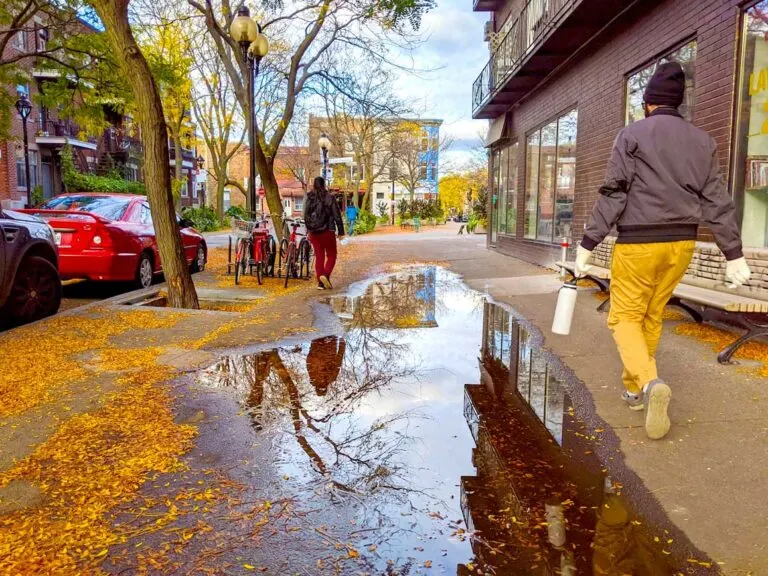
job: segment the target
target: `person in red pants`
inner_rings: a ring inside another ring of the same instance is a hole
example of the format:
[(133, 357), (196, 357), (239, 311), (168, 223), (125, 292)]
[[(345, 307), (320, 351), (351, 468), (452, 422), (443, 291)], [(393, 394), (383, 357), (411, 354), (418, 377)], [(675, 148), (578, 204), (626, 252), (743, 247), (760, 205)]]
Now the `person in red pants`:
[(324, 178), (316, 177), (313, 183), (313, 188), (307, 194), (304, 209), (304, 219), (308, 233), (309, 240), (313, 247), (315, 254), (315, 266), (318, 283), (318, 289), (332, 289), (330, 277), (335, 265), (337, 256), (336, 237), (336, 231), (339, 237), (343, 237), (345, 233), (340, 211), (336, 201), (326, 188)]

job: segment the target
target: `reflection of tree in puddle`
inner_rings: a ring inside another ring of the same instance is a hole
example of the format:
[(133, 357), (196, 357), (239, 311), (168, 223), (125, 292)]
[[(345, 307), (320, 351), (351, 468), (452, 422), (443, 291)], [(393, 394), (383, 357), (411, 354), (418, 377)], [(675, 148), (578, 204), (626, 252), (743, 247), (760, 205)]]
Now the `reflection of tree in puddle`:
[(330, 299), (331, 307), (347, 326), (351, 328), (417, 328), (436, 327), (436, 290), (437, 274), (435, 266), (405, 271), (391, 275), (368, 285), (363, 295), (354, 297), (348, 296), (340, 296)]
[[(398, 344), (396, 335), (389, 332), (360, 328), (349, 331), (344, 338), (329, 336), (315, 339), (308, 346), (289, 349), (275, 349), (248, 356), (226, 358), (200, 375), (200, 381), (210, 385), (234, 388), (240, 402), (246, 407), (257, 430), (290, 432), (307, 458), (306, 462), (321, 478), (321, 482), (339, 497), (338, 491), (348, 494), (364, 495), (379, 490), (403, 491), (407, 488), (406, 475), (398, 457), (409, 444), (408, 423), (418, 414), (403, 412), (376, 417), (366, 417), (372, 403), (397, 380), (417, 378), (416, 367), (404, 368), (402, 360), (407, 348)], [(301, 463), (290, 463), (301, 475)]]
[(558, 376), (541, 351), (535, 346), (530, 334), (505, 310), (493, 304), (486, 304), (481, 364), (483, 384), (465, 386), (465, 415), (477, 447), (473, 455), (476, 475), (461, 478), (461, 503), (467, 525), (473, 536), (473, 549), (480, 564), (503, 573), (570, 574), (629, 574), (640, 576), (671, 573), (670, 559), (659, 548), (655, 549), (641, 522), (637, 520), (626, 498), (610, 479), (594, 452), (594, 444), (582, 426), (572, 416), (571, 403)]

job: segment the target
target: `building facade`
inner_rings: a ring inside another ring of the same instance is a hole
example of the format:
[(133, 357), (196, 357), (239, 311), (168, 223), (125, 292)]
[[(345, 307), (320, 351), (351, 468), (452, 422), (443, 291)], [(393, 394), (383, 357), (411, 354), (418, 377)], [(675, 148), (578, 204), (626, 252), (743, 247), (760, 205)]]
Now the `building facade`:
[[(329, 186), (349, 193), (353, 191), (355, 182), (360, 181), (360, 195), (365, 194), (368, 180), (372, 179), (368, 206), (376, 215), (380, 215), (380, 207), (383, 203), (390, 212), (402, 198), (410, 200), (412, 191), (414, 199), (423, 200), (436, 199), (441, 146), (440, 131), (442, 119), (394, 118), (370, 120), (360, 119), (339, 119), (309, 116), (309, 140), (310, 156), (315, 160), (315, 172), (320, 175), (322, 167), (322, 154), (316, 142), (324, 132), (333, 145), (328, 153), (329, 161)], [(361, 161), (355, 153), (358, 138), (364, 138), (367, 160)]]
[[(724, 0), (659, 0), (652, 2), (608, 0), (475, 0), (474, 9), (492, 14), (485, 30), (491, 58), (473, 84), (473, 118), (490, 120), (488, 140), (490, 184), (489, 245), (502, 252), (548, 266), (559, 258), (561, 238), (569, 238), (572, 247), (579, 242), (602, 181), (614, 138), (625, 125), (642, 118), (642, 93), (657, 64), (671, 59), (681, 63), (687, 75), (686, 99), (681, 109), (685, 117), (714, 136), (725, 180), (737, 208), (745, 246), (760, 250), (768, 245), (768, 1)], [(713, 239), (704, 226), (698, 236), (703, 243)]]

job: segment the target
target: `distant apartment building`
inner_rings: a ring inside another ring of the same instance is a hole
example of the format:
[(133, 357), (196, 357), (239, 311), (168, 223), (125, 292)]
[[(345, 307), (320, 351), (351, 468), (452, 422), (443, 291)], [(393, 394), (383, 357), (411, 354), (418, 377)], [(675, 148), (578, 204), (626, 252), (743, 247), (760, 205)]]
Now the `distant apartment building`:
[[(61, 117), (56, 109), (40, 104), (39, 96), (45, 93), (46, 83), (57, 80), (60, 73), (45, 67), (46, 60), (36, 60), (34, 54), (45, 49), (52, 33), (41, 17), (36, 17), (34, 27), (16, 32), (6, 47), (6, 56), (31, 55), (21, 60), (27, 80), (11, 88), (19, 98), (24, 93), (32, 102), (32, 111), (27, 120), (28, 148), (30, 182), (26, 181), (22, 120), (17, 113), (13, 114), (8, 138), (0, 141), (0, 205), (6, 208), (22, 208), (27, 202), (28, 190), (39, 186), (42, 198), (46, 199), (64, 192), (62, 177), (62, 152), (65, 146), (71, 147), (73, 160), (77, 169), (85, 173), (104, 174), (118, 172), (127, 180), (142, 181), (143, 149), (139, 127), (132, 119), (109, 104), (104, 104), (103, 111), (109, 126), (99, 135), (88, 134), (72, 120)], [(199, 159), (195, 150), (182, 148), (181, 153), (183, 184), (181, 188), (181, 205), (196, 205), (205, 201), (196, 180), (199, 169)], [(98, 33), (89, 23), (81, 22), (82, 33)], [(171, 169), (175, 167), (176, 153), (169, 140)]]
[[(603, 176), (613, 142), (621, 128), (642, 118), (642, 93), (658, 62), (678, 60), (687, 74), (686, 99), (681, 109), (683, 115), (715, 138), (726, 183), (738, 210), (745, 246), (760, 249), (768, 247), (768, 1), (714, 0), (665, 0), (654, 2), (607, 0), (474, 0), (474, 10), (490, 12), (486, 32), (490, 58), (473, 84), (472, 97), (473, 118), (490, 120), (488, 140), (491, 184), (488, 243), (497, 250), (546, 265), (559, 258), (561, 238), (570, 238), (572, 246), (580, 240)], [(712, 240), (707, 228), (700, 227), (699, 241)]]
[[(394, 118), (372, 122), (370, 126), (355, 128), (355, 119), (341, 122), (333, 118), (309, 116), (309, 150), (314, 162), (314, 171), (319, 175), (322, 169), (322, 153), (316, 142), (324, 132), (333, 145), (328, 153), (329, 163), (329, 186), (352, 195), (355, 183), (360, 181), (360, 197), (367, 192), (365, 183), (372, 178), (370, 205), (378, 215), (377, 206), (383, 202), (391, 209), (393, 199), (395, 205), (403, 198), (410, 200), (412, 191), (414, 199), (424, 200), (437, 199), (437, 185), (439, 178), (440, 132), (442, 120), (436, 119)], [(364, 149), (356, 140), (361, 137), (367, 139)], [(363, 161), (355, 150), (366, 150)], [(359, 118), (359, 124), (367, 122)]]

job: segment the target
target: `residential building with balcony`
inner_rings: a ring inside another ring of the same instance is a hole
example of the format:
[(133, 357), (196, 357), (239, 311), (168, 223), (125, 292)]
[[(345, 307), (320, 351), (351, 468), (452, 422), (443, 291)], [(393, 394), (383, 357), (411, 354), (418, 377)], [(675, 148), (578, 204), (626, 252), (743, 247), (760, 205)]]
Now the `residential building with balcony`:
[[(488, 244), (496, 250), (547, 266), (559, 258), (561, 238), (568, 238), (572, 247), (579, 242), (603, 178), (614, 139), (623, 127), (642, 118), (642, 94), (658, 63), (671, 60), (679, 61), (687, 74), (686, 100), (680, 110), (687, 119), (711, 134), (716, 141), (725, 182), (737, 208), (745, 246), (762, 255), (768, 244), (768, 1), (710, 0), (657, 0), (652, 2), (613, 0), (474, 0), (474, 10), (491, 14), (485, 31), (490, 57), (472, 86), (473, 118), (490, 120), (488, 136), (490, 187)], [(711, 233), (702, 225), (699, 234), (700, 242), (711, 242)]]
[[(26, 179), (23, 139), (23, 122), (17, 113), (13, 112), (8, 138), (0, 141), (0, 205), (7, 208), (22, 208), (27, 202), (28, 188), (34, 189), (39, 186), (42, 198), (47, 199), (63, 192), (62, 151), (67, 146), (71, 148), (75, 166), (80, 172), (102, 175), (118, 173), (128, 181), (142, 181), (143, 149), (140, 129), (130, 116), (121, 112), (109, 102), (102, 105), (107, 127), (99, 134), (89, 133), (70, 119), (61, 116), (57, 109), (44, 106), (39, 97), (45, 93), (47, 84), (60, 78), (62, 72), (46, 67), (46, 60), (36, 57), (36, 53), (44, 51), (52, 33), (41, 16), (35, 17), (33, 26), (16, 33), (5, 49), (9, 57), (24, 57), (19, 61), (27, 81), (15, 86), (16, 96), (26, 94), (32, 104), (32, 111), (27, 120), (28, 152), (30, 168), (29, 184)], [(198, 205), (205, 202), (196, 181), (199, 169), (196, 150), (181, 148), (183, 183), (181, 190), (181, 205)], [(101, 32), (90, 23), (80, 20), (76, 27), (84, 34)], [(173, 171), (177, 156), (169, 138), (170, 165)]]

